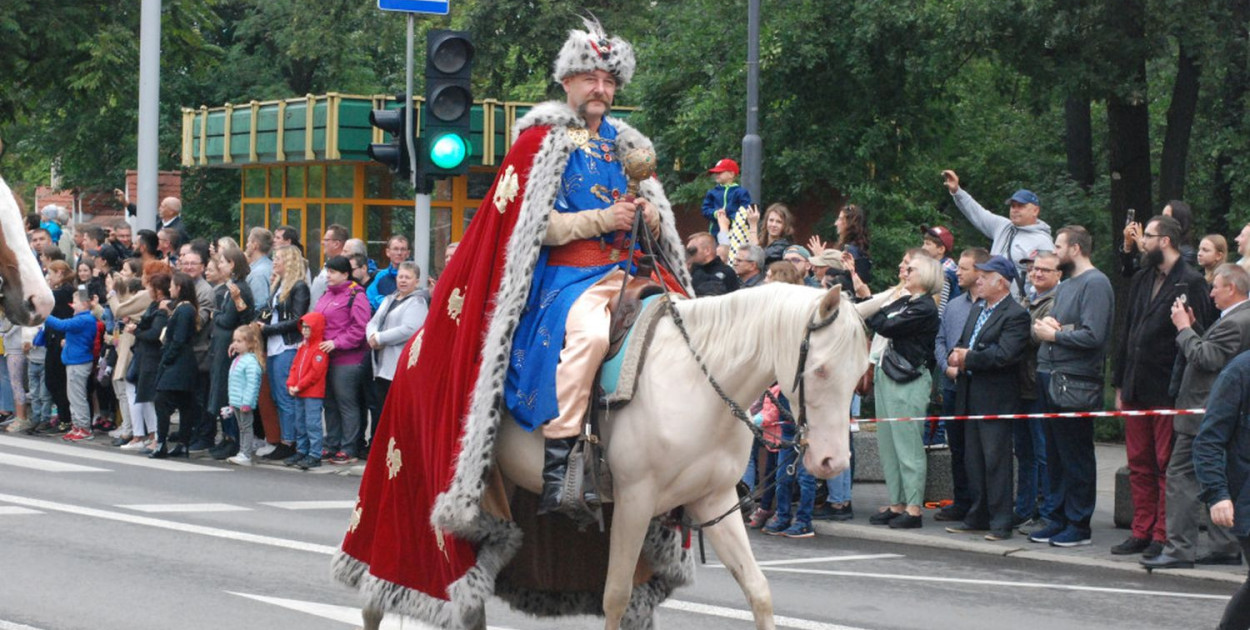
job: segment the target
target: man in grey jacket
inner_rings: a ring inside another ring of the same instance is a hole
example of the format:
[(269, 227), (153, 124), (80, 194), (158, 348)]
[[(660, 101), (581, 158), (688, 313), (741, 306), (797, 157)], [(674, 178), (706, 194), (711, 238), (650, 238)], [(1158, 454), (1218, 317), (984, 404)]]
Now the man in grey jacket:
[[(1215, 271), (1211, 296), (1222, 315), (1201, 337), (1194, 327), (1195, 317), (1191, 309), (1177, 302), (1172, 305), (1172, 320), (1178, 331), (1176, 343), (1186, 362), (1176, 403), (1180, 409), (1204, 407), (1218, 374), (1236, 356), (1250, 348), (1250, 275), (1236, 264), (1223, 264)], [(1195, 559), (1199, 526), (1202, 520), (1203, 505), (1199, 499), (1200, 489), (1194, 467), (1193, 442), (1202, 421), (1201, 415), (1178, 415), (1173, 418), (1174, 444), (1167, 471), (1166, 500), (1166, 521), (1167, 541), (1160, 556), (1140, 559), (1140, 564), (1153, 569), (1192, 568), (1195, 563), (1241, 565), (1240, 544), (1226, 529), (1215, 525), (1207, 528), (1212, 550), (1206, 555)]]
[(1018, 190), (1006, 202), (1009, 206), (1009, 218), (997, 215), (987, 210), (966, 192), (960, 188), (958, 175), (952, 170), (944, 170), (942, 174), (946, 186), (959, 210), (980, 231), (993, 241), (990, 250), (991, 255), (1002, 255), (1017, 266), (1017, 281), (1012, 283), (1011, 294), (1018, 301), (1025, 295), (1028, 282), (1026, 271), (1022, 261), (1035, 251), (1054, 251), (1050, 226), (1040, 219), (1040, 201), (1033, 192), (1023, 189)]
[[(1114, 291), (1107, 276), (1094, 267), (1090, 259), (1092, 239), (1088, 231), (1079, 226), (1067, 226), (1059, 230), (1055, 248), (1061, 268), (1069, 277), (1057, 287), (1051, 313), (1033, 323), (1033, 336), (1041, 342), (1038, 351), (1038, 391), (1052, 411), (1087, 411), (1102, 408), (1103, 375), (1114, 310)], [(1090, 520), (1094, 511), (1096, 495), (1096, 467), (1092, 422), (1087, 419), (1048, 419), (1043, 425), (1047, 452), (1047, 475), (1055, 507), (1047, 526), (1028, 535), (1030, 541), (1060, 547), (1073, 547), (1091, 544)], [(1084, 404), (1053, 400), (1051, 381), (1055, 379), (1089, 395)]]

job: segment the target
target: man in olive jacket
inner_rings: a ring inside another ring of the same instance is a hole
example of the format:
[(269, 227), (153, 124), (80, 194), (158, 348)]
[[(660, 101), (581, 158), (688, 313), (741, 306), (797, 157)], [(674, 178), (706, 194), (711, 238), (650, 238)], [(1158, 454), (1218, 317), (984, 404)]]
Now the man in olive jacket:
[[(973, 305), (958, 346), (951, 353), (947, 364), (958, 368), (956, 413), (972, 415), (1016, 413), (1021, 407), (1020, 364), (1030, 337), (1030, 318), (1026, 309), (1010, 296), (1010, 288), (1016, 280), (1016, 266), (1003, 256), (993, 256), (986, 262), (975, 266), (982, 272), (975, 288), (983, 301)], [(1011, 537), (1013, 525), (1012, 449), (1013, 427), (1011, 420), (968, 421), (965, 431), (965, 462), (973, 500), (962, 526), (948, 527), (951, 533), (969, 533), (989, 530), (986, 539), (1003, 540)]]
[[(1189, 308), (1175, 303), (1172, 308), (1172, 320), (1178, 331), (1176, 342), (1186, 363), (1176, 404), (1180, 408), (1201, 408), (1207, 405), (1209, 393), (1220, 371), (1236, 356), (1250, 347), (1250, 274), (1236, 264), (1223, 264), (1215, 271), (1211, 296), (1222, 316), (1201, 336), (1194, 329), (1194, 316)], [(1163, 553), (1154, 558), (1143, 558), (1139, 563), (1150, 568), (1191, 568), (1195, 563), (1240, 565), (1241, 561), (1240, 545), (1225, 528), (1213, 526), (1206, 528), (1211, 543), (1208, 555), (1195, 558), (1202, 506), (1199, 500), (1199, 488), (1193, 460), (1193, 441), (1202, 421), (1202, 415), (1177, 415), (1173, 422), (1175, 439), (1167, 473), (1166, 515), (1167, 541)]]

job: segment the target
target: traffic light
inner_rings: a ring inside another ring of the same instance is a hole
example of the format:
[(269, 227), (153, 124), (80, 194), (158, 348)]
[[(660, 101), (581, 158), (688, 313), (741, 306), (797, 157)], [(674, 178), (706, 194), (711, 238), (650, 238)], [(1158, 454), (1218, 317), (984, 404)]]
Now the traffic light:
[(390, 141), (386, 143), (371, 143), (366, 152), (370, 158), (387, 166), (392, 174), (405, 179), (411, 175), (411, 155), (412, 145), (405, 133), (405, 121), (411, 106), (405, 103), (405, 97), (401, 94), (397, 99), (401, 107), (390, 109), (376, 109), (371, 111), (369, 119), (371, 125), (380, 129), (390, 135)]
[(468, 33), (463, 31), (436, 30), (428, 32), (425, 79), (425, 99), (423, 107), (418, 179), (436, 179), (466, 174), (471, 153), (470, 136), (470, 114), (473, 103), (470, 81), (472, 63), (475, 50)]

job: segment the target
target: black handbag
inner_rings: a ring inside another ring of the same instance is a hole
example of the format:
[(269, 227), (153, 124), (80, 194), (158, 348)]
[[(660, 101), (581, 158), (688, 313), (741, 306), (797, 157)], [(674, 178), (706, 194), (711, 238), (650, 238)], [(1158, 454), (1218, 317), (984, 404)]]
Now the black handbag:
[(1101, 379), (1092, 379), (1076, 377), (1057, 372), (1052, 372), (1047, 394), (1053, 405), (1063, 411), (1085, 411), (1101, 409), (1103, 405), (1103, 384)]
[(909, 383), (919, 378), (922, 374), (921, 369), (913, 365), (910, 361), (894, 350), (892, 340), (881, 356), (881, 368), (885, 375), (893, 381), (902, 384)]

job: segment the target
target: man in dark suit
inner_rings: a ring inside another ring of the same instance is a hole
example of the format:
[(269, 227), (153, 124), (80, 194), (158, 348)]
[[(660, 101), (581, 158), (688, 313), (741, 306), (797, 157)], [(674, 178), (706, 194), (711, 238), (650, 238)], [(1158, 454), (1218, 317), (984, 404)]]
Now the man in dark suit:
[[(1016, 413), (1021, 407), (1020, 362), (1030, 337), (1030, 318), (1028, 312), (1010, 296), (1011, 286), (1016, 280), (1016, 266), (1003, 256), (994, 256), (975, 267), (982, 272), (973, 289), (982, 301), (973, 306), (957, 347), (949, 354), (948, 365), (956, 367), (957, 413), (973, 415)], [(962, 525), (946, 528), (950, 533), (970, 533), (988, 530), (986, 540), (1004, 540), (1011, 537), (1014, 523), (1012, 468), (1013, 425), (1009, 420), (968, 421), (965, 431), (965, 462), (973, 501)]]
[[(1193, 311), (1195, 327), (1203, 331), (1215, 320), (1215, 310), (1207, 293), (1205, 277), (1182, 260), (1178, 247), (1182, 236), (1180, 224), (1174, 218), (1159, 215), (1149, 221), (1142, 236), (1143, 267), (1132, 279), (1125, 311), (1125, 335), (1117, 351), (1112, 380), (1116, 393), (1116, 408), (1122, 410), (1168, 409), (1174, 405), (1174, 396), (1169, 393), (1177, 352), (1175, 328), (1171, 318), (1171, 307), (1182, 294)], [(1112, 554), (1123, 555), (1141, 553), (1147, 558), (1159, 556), (1166, 538), (1166, 472), (1171, 455), (1173, 420), (1171, 416), (1144, 416), (1125, 418), (1125, 437), (1134, 512), (1131, 535), (1123, 542), (1111, 548)]]
[[(1236, 356), (1250, 348), (1250, 274), (1236, 264), (1225, 264), (1216, 269), (1210, 294), (1217, 309), (1221, 311), (1220, 318), (1200, 337), (1193, 327), (1195, 318), (1190, 308), (1177, 302), (1172, 305), (1172, 320), (1178, 331), (1176, 342), (1186, 363), (1176, 404), (1181, 408), (1199, 408), (1205, 406), (1213, 384), (1222, 369)], [(1206, 555), (1195, 559), (1198, 534), (1203, 507), (1199, 499), (1200, 490), (1194, 468), (1192, 446), (1202, 420), (1202, 415), (1177, 415), (1173, 422), (1175, 439), (1167, 473), (1167, 543), (1159, 556), (1140, 560), (1141, 565), (1153, 568), (1191, 568), (1195, 563), (1240, 565), (1241, 561), (1240, 544), (1225, 528), (1213, 526), (1207, 528), (1212, 550)]]

